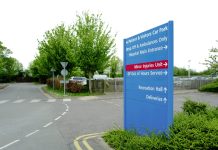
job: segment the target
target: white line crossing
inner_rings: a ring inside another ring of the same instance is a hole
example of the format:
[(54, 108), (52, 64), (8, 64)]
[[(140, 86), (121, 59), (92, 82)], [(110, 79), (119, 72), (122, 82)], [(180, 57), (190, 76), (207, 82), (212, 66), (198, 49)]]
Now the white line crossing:
[(72, 100), (70, 99), (63, 99), (63, 102), (70, 102)]
[(48, 99), (47, 103), (48, 101), (49, 103), (52, 102), (56, 102), (56, 99)]
[[(29, 99), (24, 99), (10, 100), (11, 99), (0, 100), (0, 106), (1, 104), (10, 103), (16, 104), (23, 103), (24, 102), (34, 104), (32, 103), (47, 102), (48, 103), (61, 102), (61, 99), (60, 101), (56, 99), (48, 99), (44, 101), (45, 100), (39, 99), (35, 98), (37, 99), (33, 99), (27, 100)], [(73, 100), (71, 99), (62, 99), (63, 102), (70, 102)], [(68, 111), (68, 107), (66, 104), (67, 109)], [(108, 103), (110, 103), (109, 101)]]
[(34, 99), (29, 102), (31, 103), (37, 103), (41, 101), (40, 99)]
[(1, 100), (0, 103), (1, 104), (7, 103), (9, 100)]
[(20, 99), (15, 101), (12, 103), (17, 103), (15, 104), (20, 103), (21, 103), (25, 101), (24, 99)]
[(53, 122), (51, 122), (47, 123), (47, 124), (43, 126), (45, 128), (53, 124)]
[(0, 147), (0, 150), (4, 149), (10, 146), (11, 145), (12, 145), (20, 141), (19, 139), (17, 140), (16, 140), (4, 146)]
[(54, 119), (55, 121), (59, 120), (62, 116), (58, 116), (58, 117)]
[(40, 131), (38, 130), (36, 130), (24, 136), (26, 137), (26, 138), (37, 133), (38, 132)]

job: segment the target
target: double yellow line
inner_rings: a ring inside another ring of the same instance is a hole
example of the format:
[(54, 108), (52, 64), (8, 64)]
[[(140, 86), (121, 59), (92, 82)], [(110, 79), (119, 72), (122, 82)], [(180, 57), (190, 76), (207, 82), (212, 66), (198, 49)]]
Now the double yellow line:
[(95, 137), (105, 134), (105, 132), (101, 132), (99, 133), (95, 133), (82, 135), (78, 137), (73, 141), (74, 145), (75, 146), (77, 150), (83, 150), (80, 145), (79, 142), (80, 141), (82, 141), (83, 145), (88, 149), (86, 150), (95, 150), (89, 145), (90, 144), (86, 141), (93, 138), (97, 138)]

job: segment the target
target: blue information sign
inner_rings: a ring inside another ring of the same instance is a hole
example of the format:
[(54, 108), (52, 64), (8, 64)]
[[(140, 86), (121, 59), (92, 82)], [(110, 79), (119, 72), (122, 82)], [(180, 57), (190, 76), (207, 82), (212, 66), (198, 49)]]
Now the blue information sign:
[(126, 39), (124, 39), (124, 67), (125, 65), (124, 74), (124, 128), (127, 130), (134, 130), (140, 134), (148, 134), (148, 132), (153, 132), (157, 133), (162, 132), (167, 132), (173, 120), (173, 21), (170, 21), (167, 23), (159, 26)]

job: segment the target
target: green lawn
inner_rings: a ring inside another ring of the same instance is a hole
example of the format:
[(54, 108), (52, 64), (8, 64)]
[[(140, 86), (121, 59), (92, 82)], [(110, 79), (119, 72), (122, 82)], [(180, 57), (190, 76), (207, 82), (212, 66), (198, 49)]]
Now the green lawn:
[[(64, 97), (64, 91), (63, 87), (62, 89), (54, 89), (53, 91), (53, 88), (46, 86), (44, 87), (42, 87), (44, 91), (53, 96), (58, 97)], [(90, 94), (88, 91), (84, 91), (79, 93), (75, 93), (69, 92), (66, 90), (65, 96), (69, 97), (72, 96), (89, 96), (100, 95), (104, 95), (101, 93), (94, 93)]]

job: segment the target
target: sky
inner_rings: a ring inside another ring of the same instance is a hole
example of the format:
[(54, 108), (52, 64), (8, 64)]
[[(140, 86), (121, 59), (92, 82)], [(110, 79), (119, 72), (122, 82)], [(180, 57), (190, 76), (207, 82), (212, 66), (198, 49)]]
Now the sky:
[(0, 41), (13, 52), (12, 56), (19, 60), (23, 64), (24, 68), (28, 68), (30, 62), (33, 61), (38, 52), (38, 40), (42, 40), (45, 32), (63, 23), (66, 25), (73, 25), (76, 19), (76, 15), (81, 15), (83, 11), (89, 11), (90, 13), (101, 14), (104, 22), (110, 26), (113, 34), (117, 34), (116, 39), (116, 53), (118, 57), (123, 58), (123, 39), (129, 37), (147, 30), (162, 24), (166, 23), (170, 20), (174, 20), (174, 66), (188, 68), (189, 64), (191, 69), (198, 71), (206, 70), (206, 66), (201, 65), (208, 56), (209, 49), (213, 47), (218, 47), (218, 19), (217, 12), (218, 0), (1, 0), (0, 7)]

